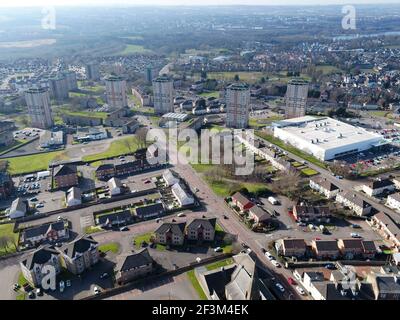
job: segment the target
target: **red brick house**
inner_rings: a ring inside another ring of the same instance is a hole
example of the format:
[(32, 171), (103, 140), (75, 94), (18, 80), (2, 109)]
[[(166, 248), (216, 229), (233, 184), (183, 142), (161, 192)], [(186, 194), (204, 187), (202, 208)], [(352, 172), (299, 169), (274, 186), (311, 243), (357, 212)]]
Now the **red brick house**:
[(231, 197), (232, 201), (233, 204), (239, 208), (243, 212), (248, 210), (254, 206), (254, 204), (241, 193), (239, 192), (237, 192)]
[(68, 188), (78, 185), (79, 181), (78, 180), (78, 174), (77, 167), (74, 165), (62, 165), (53, 169), (53, 187), (57, 189)]

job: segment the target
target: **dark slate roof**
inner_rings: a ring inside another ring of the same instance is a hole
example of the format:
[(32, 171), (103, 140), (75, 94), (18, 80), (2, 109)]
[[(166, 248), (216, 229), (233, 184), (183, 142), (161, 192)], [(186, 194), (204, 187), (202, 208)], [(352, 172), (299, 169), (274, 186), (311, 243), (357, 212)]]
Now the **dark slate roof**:
[(362, 244), (364, 251), (377, 251), (376, 246), (374, 241), (366, 240), (368, 241), (363, 241)]
[(322, 207), (306, 206), (296, 205), (295, 207), (297, 214), (317, 215), (330, 215), (330, 211), (329, 207)]
[(193, 229), (197, 229), (200, 227), (215, 229), (216, 222), (216, 218), (210, 218), (206, 219), (195, 219), (188, 224), (188, 228)]
[(306, 248), (306, 244), (304, 240), (305, 239), (283, 239), (282, 242), (286, 250), (287, 249), (300, 249), (305, 250)]
[(346, 192), (344, 192), (340, 193), (340, 195), (349, 201), (358, 206), (364, 208), (370, 207), (371, 205), (367, 202), (365, 201), (359, 196), (355, 193), (350, 191)]
[(344, 245), (345, 249), (363, 249), (362, 240), (360, 239), (342, 239), (342, 241)]
[(115, 165), (115, 169), (118, 170), (116, 171), (128, 169), (132, 168), (141, 167), (141, 162), (140, 160), (137, 160), (133, 161), (120, 164)]
[(58, 167), (54, 170), (54, 176), (61, 176), (73, 174), (77, 174), (77, 167), (74, 165), (62, 165)]
[(378, 287), (381, 294), (383, 293), (390, 294), (400, 294), (400, 277), (397, 276), (396, 279), (394, 276), (390, 275), (379, 275), (377, 276), (376, 277), (376, 282)]
[(120, 262), (117, 267), (117, 270), (121, 272), (129, 271), (129, 270), (149, 264), (153, 262), (153, 260), (149, 253), (147, 248), (144, 249), (134, 254), (133, 254), (122, 256), (120, 258)]
[(335, 284), (325, 281), (323, 282), (315, 283), (314, 285), (325, 299), (326, 300), (349, 300), (350, 298), (346, 295), (342, 295), (340, 291), (336, 288)]
[(160, 234), (164, 234), (170, 231), (174, 234), (183, 234), (186, 224), (185, 222), (183, 223), (164, 223), (154, 232)]
[(338, 250), (338, 248), (336, 240), (315, 240), (316, 247), (318, 251), (333, 251)]
[(109, 223), (113, 223), (115, 221), (119, 221), (117, 220), (124, 221), (131, 220), (132, 216), (129, 210), (127, 210), (125, 211), (115, 213), (105, 214), (98, 217), (97, 216), (98, 224), (103, 224), (107, 222), (108, 219)]
[(90, 236), (83, 236), (79, 238), (70, 243), (62, 250), (68, 257), (73, 258), (74, 258), (77, 253), (83, 253), (89, 250), (89, 249), (92, 244), (99, 244)]
[(376, 180), (371, 181), (366, 185), (368, 186), (372, 189), (377, 189), (386, 187), (394, 185), (394, 184), (391, 180), (387, 179), (378, 179)]
[(59, 252), (57, 251), (52, 247), (41, 247), (36, 250), (28, 255), (22, 262), (30, 271), (36, 263), (37, 264), (42, 265), (46, 263), (50, 260), (52, 255), (59, 255)]
[(140, 207), (139, 207), (135, 209), (137, 217), (138, 216), (145, 216), (150, 215), (156, 212), (163, 211), (164, 211), (164, 207), (162, 203), (157, 203), (146, 206)]
[(107, 170), (114, 169), (114, 165), (112, 164), (103, 164), (99, 166), (96, 170), (96, 172), (103, 171), (103, 170)]
[(48, 231), (52, 230), (59, 231), (66, 229), (63, 221), (59, 221), (59, 222), (48, 223), (40, 225), (35, 227), (29, 228), (23, 231), (25, 240), (30, 238), (35, 237), (42, 235), (45, 235)]

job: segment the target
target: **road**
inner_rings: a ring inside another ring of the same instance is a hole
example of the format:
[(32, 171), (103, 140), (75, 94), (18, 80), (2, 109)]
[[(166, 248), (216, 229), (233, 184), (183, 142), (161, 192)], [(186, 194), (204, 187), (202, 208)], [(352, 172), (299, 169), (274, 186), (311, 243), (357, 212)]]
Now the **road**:
[[(350, 191), (355, 193), (361, 198), (365, 201), (369, 203), (377, 210), (383, 212), (391, 217), (396, 221), (400, 219), (400, 214), (394, 211), (382, 204), (371, 198), (367, 196), (363, 193), (356, 190), (354, 188), (359, 182), (352, 181), (345, 179), (339, 179), (333, 176), (329, 170), (322, 168), (310, 162), (307, 162), (307, 166), (314, 170), (318, 172), (325, 178), (332, 183), (338, 186), (341, 190), (346, 191)], [(287, 156), (294, 160), (298, 162), (304, 161), (304, 159), (285, 150), (282, 150), (279, 146), (275, 145), (264, 139), (258, 137), (256, 138), (267, 145), (272, 145), (287, 153)]]

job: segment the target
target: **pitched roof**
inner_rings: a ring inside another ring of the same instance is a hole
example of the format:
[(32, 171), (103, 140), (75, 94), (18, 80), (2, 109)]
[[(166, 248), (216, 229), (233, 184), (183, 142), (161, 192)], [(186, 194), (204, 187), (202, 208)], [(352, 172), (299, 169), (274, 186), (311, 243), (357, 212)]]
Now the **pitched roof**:
[(156, 203), (147, 206), (139, 207), (135, 209), (137, 217), (138, 216), (145, 216), (150, 215), (157, 212), (164, 211), (164, 207), (162, 203)]
[(281, 239), (282, 243), (286, 250), (287, 249), (298, 249), (305, 250), (306, 248), (306, 244), (304, 240), (305, 239)]
[(53, 255), (59, 255), (59, 252), (52, 247), (47, 246), (49, 247), (41, 247), (36, 250), (28, 255), (22, 262), (22, 264), (30, 270), (34, 267), (35, 264), (41, 265), (45, 264), (50, 261)]
[(320, 215), (330, 215), (330, 211), (329, 207), (320, 207), (296, 205), (294, 208), (295, 208), (297, 214)]
[(360, 196), (355, 193), (351, 191), (346, 191), (348, 192), (341, 192), (340, 195), (344, 198), (356, 205), (360, 207), (365, 208), (370, 207), (371, 205), (360, 197)]
[(378, 179), (370, 181), (365, 185), (373, 189), (377, 189), (386, 187), (394, 185), (394, 184), (391, 180), (387, 179)]
[(96, 170), (96, 172), (102, 171), (105, 170), (109, 170), (114, 169), (114, 165), (112, 164), (103, 164), (99, 166)]
[(63, 221), (59, 221), (57, 222), (47, 223), (37, 226), (26, 229), (23, 231), (24, 239), (26, 240), (35, 237), (43, 235), (46, 235), (50, 230), (59, 231), (66, 229), (65, 225)]
[(345, 249), (363, 249), (362, 240), (360, 239), (341, 239), (341, 240), (343, 244)]
[(185, 222), (183, 223), (163, 223), (160, 227), (156, 228), (158, 229), (154, 232), (160, 234), (164, 234), (168, 232), (172, 232), (174, 234), (179, 234), (183, 235), (186, 224)]
[(400, 294), (400, 278), (399, 276), (387, 275), (376, 275), (375, 280), (377, 284), (380, 294)]
[(10, 209), (10, 213), (13, 213), (17, 211), (24, 212), (28, 211), (27, 210), (27, 202), (21, 198), (18, 198), (12, 202)]
[(61, 176), (73, 174), (77, 174), (77, 167), (74, 165), (69, 164), (67, 165), (62, 165), (55, 168), (54, 172), (54, 176)]
[(93, 245), (97, 245), (98, 243), (90, 236), (81, 236), (81, 237), (66, 245), (66, 247), (62, 250), (64, 254), (71, 258), (75, 257), (77, 253), (81, 254), (88, 251), (92, 246)]
[(318, 251), (333, 251), (338, 250), (338, 248), (336, 240), (313, 240), (313, 243), (315, 243), (315, 246)]
[(250, 203), (252, 203), (248, 198), (241, 193), (240, 192), (236, 192), (233, 196), (232, 194), (232, 199), (233, 199), (238, 202), (242, 204), (242, 205)]
[(153, 260), (149, 253), (147, 248), (145, 248), (138, 252), (131, 254), (125, 255), (121, 255), (118, 259), (117, 270), (121, 272), (125, 272), (138, 267), (144, 266), (153, 262)]
[(96, 218), (98, 224), (112, 223), (116, 221), (127, 221), (131, 219), (133, 217), (132, 216), (129, 210), (127, 210), (120, 212), (112, 213), (101, 215)]
[(270, 219), (271, 217), (271, 215), (269, 213), (257, 206), (253, 206), (253, 207), (249, 209), (249, 212), (257, 217), (259, 221), (265, 221)]
[(203, 218), (193, 219), (188, 225), (188, 228), (193, 229), (197, 229), (201, 227), (208, 229), (215, 229), (216, 223), (216, 218), (207, 218), (209, 219)]
[(323, 188), (329, 191), (332, 191), (337, 190), (340, 188), (325, 178), (321, 176), (317, 176), (310, 179), (312, 181), (316, 184), (317, 184)]

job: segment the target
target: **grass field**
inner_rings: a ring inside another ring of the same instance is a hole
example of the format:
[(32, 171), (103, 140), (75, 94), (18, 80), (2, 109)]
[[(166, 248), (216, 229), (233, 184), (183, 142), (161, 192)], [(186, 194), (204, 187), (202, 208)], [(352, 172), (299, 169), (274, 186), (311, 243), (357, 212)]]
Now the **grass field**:
[(217, 91), (213, 91), (211, 92), (201, 93), (200, 96), (207, 98), (212, 97), (219, 98), (219, 92)]
[(198, 295), (201, 301), (202, 300), (208, 300), (207, 297), (204, 292), (197, 279), (193, 270), (187, 272), (187, 275), (194, 288)]
[(213, 263), (210, 264), (205, 266), (208, 271), (213, 270), (230, 265), (231, 264), (234, 262), (232, 258), (228, 258), (228, 259), (223, 260)]
[(277, 138), (269, 134), (263, 133), (265, 132), (256, 131), (255, 134), (256, 135), (266, 140), (271, 143), (276, 145), (285, 150), (303, 159), (320, 167), (325, 169), (327, 168), (326, 164), (314, 157), (292, 146), (285, 144), (284, 142)]
[(303, 175), (308, 176), (313, 176), (318, 174), (318, 172), (314, 170), (309, 168), (304, 168), (306, 169), (302, 169), (301, 172)]
[(326, 75), (327, 74), (338, 73), (343, 72), (342, 70), (334, 66), (330, 65), (319, 65), (321, 66), (316, 66), (316, 70), (318, 71), (322, 71), (322, 73)]
[(104, 231), (105, 230), (98, 226), (90, 226), (85, 228), (85, 233), (88, 234), (92, 234)]
[[(141, 247), (142, 242), (147, 242), (145, 243), (150, 244), (150, 240), (153, 235), (153, 233), (145, 233), (147, 234), (140, 235), (133, 238), (135, 244), (135, 248), (139, 250)], [(167, 250), (166, 249), (166, 246), (161, 244), (156, 244), (156, 250), (163, 251)]]
[(131, 44), (127, 44), (129, 45), (126, 45), (125, 49), (118, 54), (123, 55), (128, 55), (138, 53), (152, 53), (152, 51), (144, 48), (144, 46)]
[(388, 111), (380, 110), (376, 110), (378, 111), (373, 111), (367, 112), (371, 115), (377, 117), (386, 117), (389, 112)]
[(255, 194), (267, 192), (269, 191), (265, 184), (259, 183), (232, 182), (227, 180), (223, 180), (221, 181), (207, 181), (214, 193), (224, 198), (229, 196), (232, 192), (245, 188), (251, 193)]
[(119, 253), (120, 247), (119, 243), (113, 242), (111, 243), (104, 244), (99, 246), (99, 251), (104, 252), (104, 253), (111, 252), (115, 254)]
[(62, 109), (64, 110), (60, 111), (64, 114), (74, 116), (87, 117), (98, 118), (103, 119), (103, 120), (107, 118), (108, 114), (109, 113), (103, 112), (97, 112), (79, 111), (70, 111)]
[(65, 155), (63, 151), (56, 151), (54, 152), (44, 153), (33, 155), (18, 157), (8, 158), (2, 159), (9, 162), (9, 170), (10, 174), (14, 175), (46, 170), (51, 162), (55, 160), (66, 160), (68, 159)]
[(16, 252), (16, 247), (15, 249), (14, 243), (17, 243), (18, 239), (18, 234), (13, 232), (14, 226), (14, 224), (3, 224), (1, 225), (0, 226), (0, 237), (4, 236), (8, 237), (13, 240), (11, 241), (13, 242), (10, 241), (7, 248), (1, 247), (0, 248), (0, 256)]
[(130, 137), (129, 137), (112, 142), (108, 150), (102, 153), (97, 154), (84, 157), (83, 160), (86, 161), (98, 161), (104, 159), (116, 157), (136, 151), (138, 147), (136, 137), (132, 136)]

